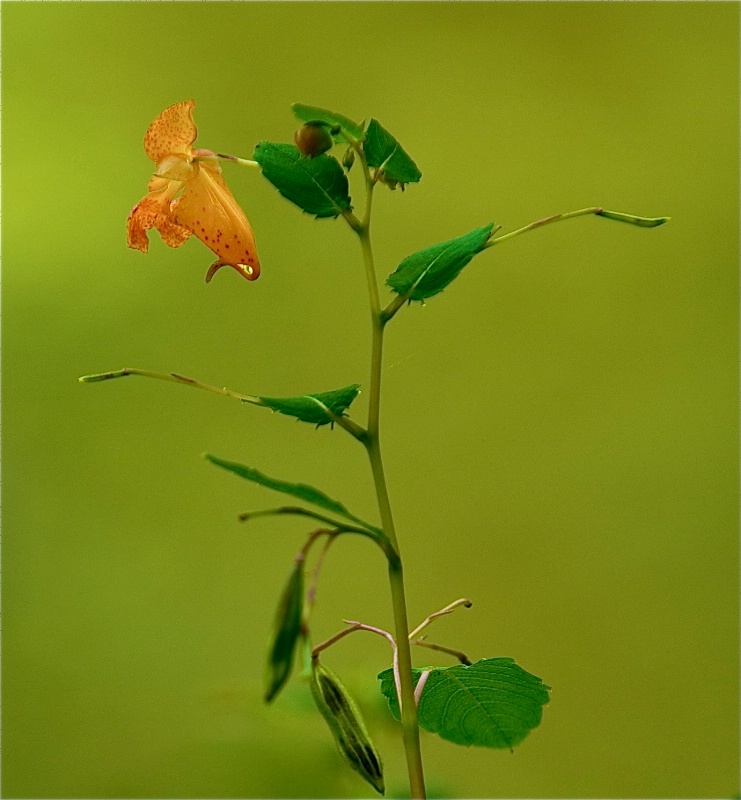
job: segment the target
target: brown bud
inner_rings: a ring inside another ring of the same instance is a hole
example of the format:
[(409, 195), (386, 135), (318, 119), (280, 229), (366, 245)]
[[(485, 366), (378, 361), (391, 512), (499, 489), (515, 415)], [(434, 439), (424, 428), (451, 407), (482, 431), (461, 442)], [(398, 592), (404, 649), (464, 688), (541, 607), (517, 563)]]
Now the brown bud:
[(324, 124), (320, 122), (307, 122), (299, 129), (294, 134), (294, 141), (297, 147), (303, 156), (313, 158), (325, 152), (331, 148), (333, 144), (332, 136), (330, 132)]

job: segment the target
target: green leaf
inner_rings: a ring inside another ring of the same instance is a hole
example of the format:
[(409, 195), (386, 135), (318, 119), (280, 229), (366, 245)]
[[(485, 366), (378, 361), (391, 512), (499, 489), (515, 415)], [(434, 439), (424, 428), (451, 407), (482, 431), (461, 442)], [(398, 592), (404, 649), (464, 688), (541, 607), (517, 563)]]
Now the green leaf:
[[(542, 706), (549, 701), (548, 687), (540, 679), (521, 668), (510, 658), (482, 659), (471, 666), (460, 665), (444, 668), (433, 667), (424, 686), (418, 708), (419, 725), (424, 729), (437, 734), (442, 738), (461, 745), (497, 748), (511, 748), (523, 741), (531, 730), (538, 726), (542, 716)], [(400, 718), (392, 668), (378, 674), (383, 695), (387, 698), (393, 715)], [(424, 670), (413, 669), (415, 687)]]
[(380, 169), (387, 180), (404, 184), (419, 181), (421, 177), (421, 173), (416, 164), (404, 150), (396, 139), (372, 117), (366, 131), (364, 149), (368, 165)]
[(333, 423), (333, 419), (326, 409), (330, 410), (335, 416), (341, 417), (359, 393), (359, 384), (354, 384), (337, 390), (289, 398), (261, 397), (251, 400), (243, 401), (258, 405), (266, 406), (279, 413), (295, 417), (299, 420), (320, 426)]
[(405, 258), (388, 278), (386, 283), (393, 291), (409, 300), (422, 301), (439, 293), (451, 283), (476, 254), (480, 252), (490, 237), (494, 228), (493, 223), (473, 230), (468, 233), (454, 239), (431, 246)]
[(354, 700), (337, 676), (315, 658), (312, 664), (311, 692), (318, 708), (328, 724), (341, 753), (349, 765), (355, 770), (381, 794), (385, 791), (381, 759), (370, 738), (361, 714)]
[(286, 198), (317, 218), (335, 217), (352, 208), (347, 177), (339, 162), (333, 156), (322, 154), (312, 158), (303, 157), (294, 145), (262, 141), (258, 144), (254, 152), (254, 159), (259, 163), (264, 175), (278, 190)]
[(322, 492), (306, 484), (288, 482), (272, 478), (253, 468), (238, 463), (225, 460), (210, 454), (206, 453), (205, 458), (214, 464), (234, 473), (243, 478), (263, 486), (304, 500), (357, 523), (368, 530), (383, 537), (383, 531), (350, 513), (342, 503), (332, 499)]
[(266, 685), (265, 702), (271, 702), (282, 688), (288, 679), (292, 668), (295, 648), (301, 631), (303, 604), (303, 559), (295, 562), (279, 603), (274, 623), (273, 638), (269, 651), (266, 675)]
[[(325, 123), (331, 127), (338, 126), (352, 138), (356, 140), (362, 140), (364, 133), (363, 126), (356, 123), (344, 116), (335, 112), (325, 109), (295, 102), (292, 106), (292, 110), (297, 119), (304, 123), (317, 121)], [(335, 137), (336, 140), (341, 137)]]

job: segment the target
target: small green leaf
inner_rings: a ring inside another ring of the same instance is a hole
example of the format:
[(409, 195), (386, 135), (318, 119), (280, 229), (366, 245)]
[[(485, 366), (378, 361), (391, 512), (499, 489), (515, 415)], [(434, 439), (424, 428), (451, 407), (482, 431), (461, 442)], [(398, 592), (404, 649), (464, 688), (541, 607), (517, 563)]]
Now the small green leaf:
[(641, 227), (645, 227), (650, 228), (659, 226), (669, 221), (670, 217), (649, 218), (620, 212), (615, 212), (604, 209), (602, 209), (595, 213), (598, 215), (610, 219), (623, 222)]
[(380, 169), (387, 180), (404, 184), (419, 181), (422, 175), (416, 164), (404, 150), (396, 139), (372, 117), (366, 131), (364, 149), (368, 165)]
[(297, 560), (294, 564), (278, 606), (274, 624), (273, 640), (269, 650), (266, 674), (266, 685), (265, 702), (271, 702), (282, 688), (288, 679), (292, 668), (294, 652), (301, 630), (303, 603), (303, 560)]
[(299, 420), (320, 426), (332, 423), (333, 419), (326, 409), (330, 410), (335, 416), (341, 417), (357, 396), (359, 392), (359, 384), (354, 384), (337, 390), (288, 398), (262, 397), (244, 401), (259, 405), (266, 406), (279, 413), (295, 417)]
[(205, 458), (214, 464), (234, 473), (243, 478), (263, 486), (304, 500), (355, 522), (375, 534), (383, 537), (383, 532), (378, 528), (351, 514), (341, 502), (332, 499), (322, 492), (308, 485), (299, 483), (293, 483), (271, 478), (256, 469), (234, 462), (225, 460), (210, 454), (206, 453)]
[(473, 230), (468, 233), (454, 239), (431, 246), (405, 258), (385, 282), (393, 291), (409, 300), (422, 301), (439, 293), (451, 283), (476, 254), (480, 252), (490, 237), (494, 228), (493, 223)]
[(356, 771), (382, 795), (385, 791), (381, 759), (370, 738), (361, 714), (354, 700), (337, 676), (315, 658), (312, 665), (311, 691), (317, 706), (330, 728), (341, 753), (351, 767)]
[(254, 159), (259, 163), (264, 175), (278, 190), (286, 198), (317, 218), (335, 217), (352, 208), (347, 177), (339, 162), (333, 156), (322, 154), (312, 158), (303, 157), (298, 149), (293, 145), (263, 141), (258, 144), (254, 152)]
[(318, 121), (323, 122), (331, 127), (338, 126), (356, 140), (362, 140), (364, 134), (363, 127), (344, 116), (326, 109), (298, 103), (292, 104), (292, 110), (297, 119), (304, 123)]
[[(510, 658), (482, 659), (471, 666), (459, 665), (445, 668), (433, 667), (423, 689), (418, 708), (419, 725), (424, 729), (437, 734), (442, 738), (461, 745), (497, 748), (511, 748), (523, 741), (531, 730), (539, 725), (542, 715), (542, 706), (549, 701), (548, 687), (540, 679), (521, 668)], [(378, 674), (383, 695), (387, 698), (393, 715), (400, 718), (392, 668)], [(422, 673), (427, 670), (413, 669), (415, 687)]]

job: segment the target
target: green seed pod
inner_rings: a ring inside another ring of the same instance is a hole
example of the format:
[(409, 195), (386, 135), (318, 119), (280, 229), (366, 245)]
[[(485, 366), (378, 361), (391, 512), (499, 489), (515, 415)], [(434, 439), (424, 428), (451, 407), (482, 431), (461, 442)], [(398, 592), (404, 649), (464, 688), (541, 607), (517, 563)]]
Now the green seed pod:
[(355, 150), (349, 145), (343, 156), (342, 160), (342, 164), (345, 169), (349, 171), (353, 164), (355, 160)]
[(315, 658), (313, 662), (313, 672), (311, 686), (312, 694), (319, 710), (329, 725), (340, 751), (350, 766), (375, 788), (382, 795), (385, 790), (380, 756), (371, 741), (358, 707), (337, 676)]
[(294, 134), (294, 141), (297, 147), (303, 156), (313, 158), (329, 150), (333, 145), (332, 135), (324, 123), (318, 122), (307, 122), (299, 129)]
[(291, 671), (295, 647), (301, 631), (303, 607), (303, 559), (295, 562), (277, 609), (274, 625), (273, 641), (269, 651), (266, 675), (266, 686), (265, 701), (270, 703), (288, 680)]

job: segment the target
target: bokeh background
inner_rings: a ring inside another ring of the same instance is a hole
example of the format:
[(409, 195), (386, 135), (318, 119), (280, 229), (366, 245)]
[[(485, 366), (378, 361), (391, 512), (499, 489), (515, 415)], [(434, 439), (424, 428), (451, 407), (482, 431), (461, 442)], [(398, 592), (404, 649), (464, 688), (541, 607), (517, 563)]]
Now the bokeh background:
[[(369, 346), (367, 298), (357, 242), (343, 221), (315, 221), (288, 203), (257, 172), (226, 165), (225, 174), (255, 228), (264, 275), (252, 285), (225, 269), (207, 286), (202, 278), (213, 257), (197, 240), (171, 251), (154, 234), (148, 256), (125, 248), (125, 216), (143, 194), (152, 166), (141, 147), (145, 128), (165, 106), (194, 96), (200, 145), (249, 158), (258, 140), (291, 141), (294, 101), (329, 107), (358, 120), (374, 115), (398, 137), (424, 173), (405, 193), (378, 190), (374, 225), (380, 279), (418, 249), (493, 221), (511, 230), (543, 216), (594, 205), (673, 220), (649, 231), (589, 217), (547, 227), (481, 254), (443, 295), (399, 313), (388, 331), (383, 422), (387, 471), (406, 563), (412, 621), (465, 594), (475, 606), (437, 623), (433, 638), (479, 657), (511, 656), (554, 688), (542, 725), (514, 753), (463, 748), (423, 735), (430, 792), (439, 797), (732, 797), (738, 793), (738, 602), (737, 459), (739, 7), (736, 3), (12, 3), (3, 5), (3, 792), (6, 797), (365, 797), (368, 789), (342, 762), (302, 683), (295, 681), (270, 709), (261, 702), (264, 654), (275, 602), (308, 525), (289, 519), (237, 523), (239, 512), (280, 504), (281, 497), (222, 472), (200, 458), (204, 450), (250, 464), (278, 477), (315, 484), (362, 515), (378, 519), (364, 453), (350, 437), (185, 387), (140, 379), (82, 386), (77, 376), (126, 366), (181, 373), (251, 394), (294, 395), (367, 381)], [(334, 546), (324, 569), (315, 621), (317, 641), (338, 631), (343, 617), (392, 626), (384, 564), (369, 543), (350, 539)], [(386, 763), (390, 796), (403, 796), (405, 773), (397, 729), (381, 702), (374, 675), (390, 663), (385, 643), (358, 635), (334, 648), (327, 661), (357, 694)], [(420, 650), (417, 665), (451, 662)], [(362, 421), (368, 393), (352, 409)]]

